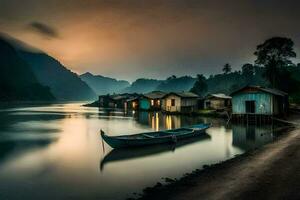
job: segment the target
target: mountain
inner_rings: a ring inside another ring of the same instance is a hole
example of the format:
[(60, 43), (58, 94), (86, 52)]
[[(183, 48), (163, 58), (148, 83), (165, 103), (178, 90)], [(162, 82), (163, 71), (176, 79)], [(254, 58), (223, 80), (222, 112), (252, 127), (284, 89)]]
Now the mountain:
[(189, 91), (193, 86), (197, 79), (189, 76), (185, 76), (179, 77), (171, 76), (165, 80), (147, 79), (144, 78), (138, 79), (131, 84), (130, 87), (126, 88), (123, 92), (134, 93), (134, 92), (139, 93), (147, 93), (153, 91), (175, 92)]
[(160, 83), (161, 84), (164, 81), (154, 79), (150, 79), (140, 78), (142, 79), (138, 79), (131, 84), (130, 86), (123, 90), (125, 91), (122, 92), (129, 93), (147, 93), (156, 90), (156, 89)]
[(30, 66), (36, 76), (38, 80), (41, 84), (49, 86), (51, 89), (51, 91), (58, 100), (78, 101), (83, 100), (88, 100), (95, 99), (96, 95), (93, 90), (74, 73), (61, 64), (61, 63), (52, 57), (42, 52), (37, 52), (27, 51), (22, 48), (19, 52), (20, 56), (29, 63)]
[(42, 85), (38, 81), (34, 73), (26, 61), (21, 58), (13, 46), (8, 42), (6, 37), (0, 35), (0, 101), (45, 101), (54, 100), (55, 98), (50, 91), (50, 88)]
[(175, 92), (190, 91), (191, 87), (192, 88), (196, 81), (196, 78), (195, 78), (188, 76), (177, 77), (175, 76), (171, 76), (162, 82), (157, 86), (156, 90), (167, 92)]
[(88, 84), (96, 93), (96, 94), (101, 95), (107, 94), (118, 93), (122, 92), (125, 88), (129, 87), (130, 85), (128, 81), (121, 80), (117, 80), (113, 78), (106, 77), (99, 75), (94, 75), (88, 72), (79, 76), (81, 79), (82, 80)]

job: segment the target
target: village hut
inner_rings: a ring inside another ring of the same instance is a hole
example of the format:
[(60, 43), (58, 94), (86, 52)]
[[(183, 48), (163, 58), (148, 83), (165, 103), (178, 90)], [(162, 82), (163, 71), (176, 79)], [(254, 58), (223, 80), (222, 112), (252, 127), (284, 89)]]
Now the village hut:
[(158, 91), (154, 91), (140, 96), (139, 101), (139, 109), (144, 110), (159, 110), (161, 109), (162, 99), (166, 94), (165, 92)]
[(112, 96), (108, 94), (106, 95), (100, 95), (98, 98), (99, 103), (99, 107), (106, 108), (114, 108), (116, 107), (115, 102), (115, 101), (112, 97)]
[(231, 96), (228, 96), (224, 94), (210, 94), (206, 96), (204, 102), (204, 108), (206, 109), (219, 110), (223, 110), (227, 109), (231, 107)]
[(125, 109), (132, 110), (137, 110), (139, 107), (139, 97), (135, 96), (137, 97), (132, 97), (126, 100), (125, 105)]
[(123, 109), (125, 105), (126, 100), (129, 98), (128, 95), (129, 94), (119, 94), (121, 95), (116, 95), (112, 96), (112, 100), (113, 99), (115, 103), (115, 107), (118, 108)]
[(132, 99), (137, 98), (137, 94), (133, 94), (123, 93), (125, 94), (103, 95), (99, 96), (99, 106), (105, 108), (119, 108), (121, 109), (126, 108), (128, 99)]
[(282, 91), (275, 89), (268, 88), (257, 86), (247, 86), (236, 91), (231, 94), (232, 98), (232, 114), (237, 116), (246, 115), (271, 116), (283, 115), (287, 114), (289, 105), (288, 98), (288, 94)]
[(162, 110), (171, 113), (190, 113), (195, 112), (198, 108), (198, 101), (199, 97), (197, 94), (190, 92), (172, 92), (168, 94), (167, 94), (163, 97)]

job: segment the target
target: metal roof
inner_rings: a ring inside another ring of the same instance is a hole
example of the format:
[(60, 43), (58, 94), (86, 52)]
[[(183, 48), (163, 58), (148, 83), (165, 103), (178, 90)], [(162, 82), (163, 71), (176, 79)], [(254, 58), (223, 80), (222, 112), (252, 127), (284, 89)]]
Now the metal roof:
[(158, 91), (154, 91), (143, 95), (144, 96), (147, 98), (152, 99), (159, 99), (163, 98), (166, 94), (165, 92)]
[(140, 99), (137, 97), (134, 97), (127, 99), (126, 102), (134, 101)]
[(277, 96), (287, 96), (288, 94), (284, 92), (277, 89), (271, 88), (267, 88), (259, 86), (248, 86), (244, 87), (232, 93), (231, 95), (233, 95), (247, 88), (253, 88), (259, 90), (263, 92), (269, 93)]
[(183, 98), (198, 98), (200, 97), (196, 94), (192, 92), (172, 92), (170, 93), (165, 95), (165, 97), (172, 94)]
[(229, 96), (228, 96), (222, 93), (217, 93), (219, 94), (210, 94), (206, 97), (209, 98), (214, 97), (217, 98), (226, 99), (230, 99), (233, 97)]

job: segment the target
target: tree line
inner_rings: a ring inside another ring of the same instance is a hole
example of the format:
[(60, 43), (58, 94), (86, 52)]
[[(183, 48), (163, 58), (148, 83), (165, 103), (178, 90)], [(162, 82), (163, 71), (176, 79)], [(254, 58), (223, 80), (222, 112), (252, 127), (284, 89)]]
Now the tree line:
[(223, 74), (212, 75), (207, 78), (202, 74), (197, 74), (197, 80), (191, 90), (193, 92), (201, 96), (205, 96), (207, 93), (216, 92), (223, 92), (229, 94), (235, 90), (236, 90), (247, 85), (258, 85), (278, 89), (288, 93), (289, 93), (291, 102), (300, 102), (300, 64), (296, 64), (292, 62), (292, 58), (296, 58), (296, 54), (294, 50), (294, 43), (291, 38), (279, 37), (273, 37), (258, 45), (254, 54), (256, 57), (254, 64), (247, 63), (241, 66), (241, 70), (232, 72), (232, 67), (228, 62), (222, 67)]

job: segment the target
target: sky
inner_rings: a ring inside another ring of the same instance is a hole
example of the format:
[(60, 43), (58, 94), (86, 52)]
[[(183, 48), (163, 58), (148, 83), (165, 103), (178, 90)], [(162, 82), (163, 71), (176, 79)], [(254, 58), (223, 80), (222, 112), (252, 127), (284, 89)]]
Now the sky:
[(253, 53), (257, 45), (271, 37), (278, 36), (291, 37), (295, 43), (296, 53), (300, 56), (300, 23), (299, 0), (169, 0), (32, 0), (0, 0), (0, 32), (4, 32), (44, 51), (57, 59), (67, 67), (78, 74), (89, 72), (131, 81), (141, 77), (163, 79), (172, 75), (176, 76), (203, 74), (207, 75), (220, 73), (225, 63), (230, 63), (234, 69), (240, 69), (243, 63), (252, 63), (255, 59)]

